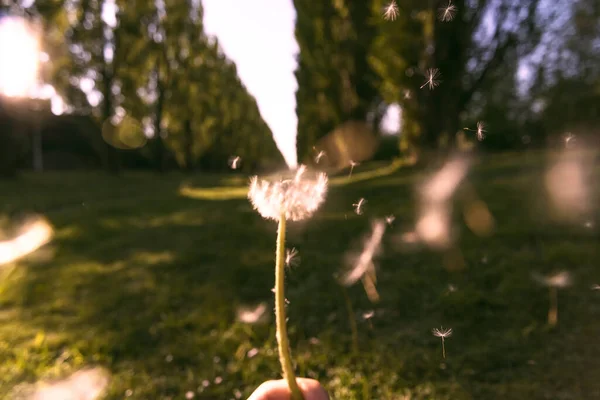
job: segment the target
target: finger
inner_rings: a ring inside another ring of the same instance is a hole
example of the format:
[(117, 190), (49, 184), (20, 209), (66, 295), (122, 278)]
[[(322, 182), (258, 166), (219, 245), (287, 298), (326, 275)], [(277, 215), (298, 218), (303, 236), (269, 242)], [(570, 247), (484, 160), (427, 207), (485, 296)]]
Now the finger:
[[(258, 387), (248, 400), (290, 400), (291, 398), (290, 391), (286, 381), (282, 379), (283, 380), (274, 380), (265, 382)], [(316, 380), (305, 378), (297, 378), (297, 382), (300, 389), (304, 396), (304, 400), (329, 400), (329, 396), (322, 386)]]

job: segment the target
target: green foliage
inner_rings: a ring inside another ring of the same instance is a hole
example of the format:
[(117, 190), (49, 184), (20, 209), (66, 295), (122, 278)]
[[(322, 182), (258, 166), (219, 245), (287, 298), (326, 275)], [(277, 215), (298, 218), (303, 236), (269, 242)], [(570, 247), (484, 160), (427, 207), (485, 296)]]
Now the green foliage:
[[(145, 139), (131, 136), (149, 135), (151, 139), (146, 146), (138, 151), (153, 162), (159, 171), (176, 161), (181, 167), (191, 169), (196, 165), (225, 170), (230, 156), (242, 157), (242, 168), (283, 165), (283, 158), (276, 147), (270, 130), (260, 115), (256, 102), (239, 79), (235, 65), (223, 53), (217, 41), (204, 33), (202, 4), (197, 0), (133, 1), (116, 0), (116, 24), (110, 25), (102, 17), (105, 4), (99, 0), (41, 0), (36, 2), (31, 11), (42, 18), (44, 29), (44, 48), (52, 59), (44, 71), (44, 78), (54, 85), (75, 114), (93, 114), (100, 125), (107, 127), (104, 131), (105, 139), (121, 148), (127, 148), (129, 143), (143, 143)], [(81, 88), (82, 79), (92, 83), (101, 100), (92, 104)], [(97, 148), (104, 153), (105, 143), (98, 138)], [(122, 134), (126, 144), (118, 138)]]
[(350, 120), (366, 121), (368, 113), (381, 103), (377, 88), (379, 79), (368, 62), (368, 53), (377, 32), (371, 8), (371, 1), (339, 1), (327, 0), (316, 3), (309, 0), (293, 0), (297, 14), (295, 35), (300, 49), (297, 69), (295, 73), (298, 83), (298, 90), (296, 94), (298, 121), (298, 159), (303, 160), (312, 154), (312, 148), (318, 140), (341, 124)]

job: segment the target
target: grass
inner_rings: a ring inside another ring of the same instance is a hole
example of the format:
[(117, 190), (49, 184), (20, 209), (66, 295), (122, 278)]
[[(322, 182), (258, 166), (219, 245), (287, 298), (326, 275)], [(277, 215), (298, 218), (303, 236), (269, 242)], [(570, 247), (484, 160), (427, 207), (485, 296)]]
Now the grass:
[[(388, 175), (372, 174), (372, 179), (343, 181), (332, 187), (325, 206), (309, 221), (289, 225), (288, 246), (298, 248), (302, 262), (287, 273), (289, 332), (298, 375), (319, 379), (335, 399), (595, 399), (600, 397), (600, 318), (600, 294), (589, 287), (600, 282), (598, 230), (552, 220), (543, 191), (543, 171), (551, 153), (527, 153), (484, 157), (468, 177), (480, 198), (487, 204), (496, 221), (495, 235), (486, 238), (473, 235), (463, 223), (458, 208), (455, 219), (461, 235), (458, 244), (465, 268), (456, 271), (456, 254), (423, 250), (408, 251), (396, 238), (414, 222), (414, 186), (423, 174), (411, 169), (390, 170)], [(0, 214), (13, 218), (32, 212), (45, 214), (57, 232), (51, 244), (14, 265), (0, 266), (0, 398), (12, 398), (15, 386), (60, 377), (87, 366), (104, 366), (112, 376), (106, 399), (157, 399), (183, 399), (189, 390), (199, 399), (246, 398), (262, 381), (279, 377), (273, 321), (249, 324), (238, 321), (237, 310), (266, 302), (269, 315), (273, 305), (275, 223), (262, 220), (238, 191), (248, 178), (237, 176), (186, 176), (128, 173), (120, 179), (92, 173), (50, 173), (43, 176), (25, 176), (16, 182), (0, 182)], [(351, 325), (344, 293), (333, 276), (342, 269), (346, 253), (361, 248), (360, 238), (369, 231), (371, 218), (396, 214), (395, 227), (386, 233), (383, 254), (379, 257), (378, 289), (382, 301), (371, 305), (360, 283), (347, 290), (357, 322), (359, 350), (353, 353)], [(532, 271), (543, 273), (561, 269), (570, 271), (576, 283), (559, 292), (559, 324), (553, 330), (546, 325), (548, 292), (531, 279)], [(447, 359), (442, 358), (440, 341), (430, 330), (442, 326), (453, 329), (453, 335), (445, 340)], [(369, 200), (362, 216), (354, 214), (351, 206), (361, 196)], [(207, 188), (189, 196), (182, 187)], [(374, 317), (364, 321), (362, 314), (374, 310)], [(369, 167), (359, 166), (353, 173), (358, 175)]]

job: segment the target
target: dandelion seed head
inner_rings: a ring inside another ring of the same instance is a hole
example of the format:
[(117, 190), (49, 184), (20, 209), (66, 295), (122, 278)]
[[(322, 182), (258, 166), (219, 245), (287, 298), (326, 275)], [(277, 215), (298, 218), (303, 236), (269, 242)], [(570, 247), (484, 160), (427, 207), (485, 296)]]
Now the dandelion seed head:
[(440, 80), (441, 74), (438, 68), (431, 68), (427, 70), (425, 75), (427, 80), (426, 81), (420, 88), (422, 89), (426, 86), (428, 86), (430, 90), (435, 88), (436, 87), (440, 84)]
[(434, 336), (438, 337), (443, 338), (443, 339), (451, 336), (453, 332), (451, 328), (445, 329), (442, 326), (440, 329), (436, 328), (433, 329), (432, 332)]
[(448, 5), (444, 7), (439, 8), (438, 11), (438, 15), (439, 19), (443, 22), (448, 22), (453, 20), (458, 10), (456, 6), (451, 3), (451, 1), (449, 1)]
[(394, 21), (397, 17), (399, 13), (399, 10), (395, 0), (393, 0), (385, 7), (383, 15), (384, 19)]
[(311, 217), (324, 201), (327, 190), (327, 176), (323, 173), (319, 173), (315, 179), (309, 179), (305, 177), (306, 167), (301, 165), (297, 171), (294, 179), (289, 179), (272, 182), (255, 177), (251, 178), (248, 197), (254, 207), (264, 218), (278, 221), (283, 216), (286, 220), (295, 221), (302, 220)]

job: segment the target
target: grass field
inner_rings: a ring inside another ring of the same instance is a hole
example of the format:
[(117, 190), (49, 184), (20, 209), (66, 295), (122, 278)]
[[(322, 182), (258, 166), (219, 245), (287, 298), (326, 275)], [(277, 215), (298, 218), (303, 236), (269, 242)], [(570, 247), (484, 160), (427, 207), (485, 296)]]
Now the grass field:
[[(597, 207), (589, 225), (552, 220), (544, 190), (544, 171), (552, 154), (524, 153), (481, 157), (467, 178), (493, 215), (497, 226), (492, 237), (477, 237), (466, 228), (457, 205), (455, 220), (461, 235), (456, 245), (464, 259), (464, 269), (448, 270), (449, 253), (421, 249), (410, 251), (399, 240), (401, 233), (411, 229), (415, 219), (414, 186), (424, 174), (404, 167), (390, 174), (352, 182), (341, 180), (331, 187), (325, 206), (309, 221), (289, 224), (288, 247), (297, 247), (302, 262), (287, 273), (289, 332), (298, 374), (320, 380), (334, 399), (600, 399), (600, 292), (590, 288), (600, 282), (599, 216)], [(51, 173), (41, 176), (24, 176), (15, 182), (0, 182), (0, 216), (13, 218), (32, 212), (44, 214), (56, 229), (53, 242), (14, 265), (0, 266), (0, 399), (12, 398), (24, 384), (55, 379), (85, 367), (103, 366), (111, 373), (106, 399), (186, 399), (223, 399), (246, 398), (262, 381), (280, 377), (272, 319), (249, 324), (238, 320), (239, 309), (265, 303), (269, 318), (272, 310), (273, 258), (276, 223), (262, 220), (244, 197), (247, 176), (194, 176), (129, 173), (118, 179), (95, 173)], [(353, 353), (350, 319), (344, 293), (334, 276), (342, 270), (347, 253), (361, 249), (361, 238), (369, 232), (372, 218), (393, 214), (397, 217), (384, 239), (384, 252), (377, 258), (380, 302), (372, 305), (360, 283), (347, 289), (357, 324), (359, 351)], [(548, 290), (532, 280), (532, 272), (545, 273), (565, 269), (572, 274), (573, 284), (559, 292), (559, 323), (554, 329), (547, 326)], [(441, 325), (454, 329), (446, 343), (447, 359), (442, 358), (440, 340), (430, 332)], [(352, 204), (362, 197), (368, 200), (363, 216), (353, 213)], [(598, 161), (596, 157), (592, 199), (600, 194)], [(183, 185), (202, 189), (189, 196), (180, 190)], [(374, 310), (372, 319), (362, 317)]]

